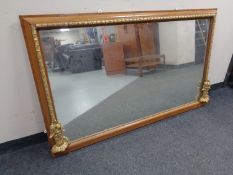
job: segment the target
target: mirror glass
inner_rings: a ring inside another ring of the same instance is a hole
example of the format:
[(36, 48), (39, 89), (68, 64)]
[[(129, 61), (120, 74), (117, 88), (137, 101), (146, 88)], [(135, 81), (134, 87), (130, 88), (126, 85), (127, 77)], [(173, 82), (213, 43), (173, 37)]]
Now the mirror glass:
[(46, 64), (55, 107), (58, 120), (61, 122), (65, 129), (65, 135), (72, 140), (77, 139), (148, 116), (180, 105), (195, 101), (198, 95), (198, 86), (202, 78), (209, 23), (209, 19), (201, 19), (197, 20), (176, 21), (168, 22), (157, 22), (89, 27), (65, 28), (39, 31), (41, 45)]

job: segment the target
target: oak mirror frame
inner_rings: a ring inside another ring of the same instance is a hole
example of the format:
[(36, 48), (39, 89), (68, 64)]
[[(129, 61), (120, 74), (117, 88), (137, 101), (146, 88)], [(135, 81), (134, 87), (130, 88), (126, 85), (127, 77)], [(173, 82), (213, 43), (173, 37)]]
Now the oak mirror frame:
[[(208, 92), (210, 88), (210, 83), (208, 79), (208, 73), (210, 58), (213, 34), (216, 19), (217, 9), (194, 9), (192, 10), (178, 10), (156, 11), (126, 12), (98, 13), (77, 14), (59, 15), (26, 15), (20, 16), (20, 20), (25, 40), (31, 66), (43, 115), (48, 138), (49, 143), (51, 147), (51, 153), (54, 157), (68, 153), (73, 151), (109, 138), (144, 126), (170, 117), (202, 106), (209, 101), (209, 97)], [(209, 29), (204, 59), (204, 64), (201, 82), (199, 88), (198, 97), (193, 101), (149, 116), (105, 130), (70, 142), (64, 134), (62, 125), (57, 118), (50, 83), (41, 45), (39, 30), (55, 29), (81, 27), (87, 27), (126, 24), (130, 24), (152, 22), (164, 22), (190, 20), (195, 20), (199, 19), (209, 19)]]

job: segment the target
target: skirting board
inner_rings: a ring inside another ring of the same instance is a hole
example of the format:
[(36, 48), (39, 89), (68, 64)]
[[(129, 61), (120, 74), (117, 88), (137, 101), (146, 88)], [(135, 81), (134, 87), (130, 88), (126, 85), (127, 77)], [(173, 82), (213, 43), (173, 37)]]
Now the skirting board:
[(210, 90), (212, 91), (217, 89), (225, 87), (224, 86), (224, 82), (220, 82), (220, 83), (213, 84), (211, 85), (211, 89)]
[(25, 137), (14, 140), (13, 140), (0, 144), (0, 155), (7, 153), (16, 151), (28, 146), (34, 145), (40, 143), (46, 142), (47, 140), (47, 136), (44, 132), (40, 132), (42, 133), (39, 133)]
[[(0, 155), (3, 154), (16, 151), (25, 147), (33, 145), (40, 143), (46, 142), (47, 140), (47, 135), (44, 133), (42, 132), (40, 133), (25, 137), (10, 141), (0, 144)], [(223, 82), (219, 82), (221, 83), (218, 83), (211, 85), (211, 91), (224, 87), (224, 83)]]

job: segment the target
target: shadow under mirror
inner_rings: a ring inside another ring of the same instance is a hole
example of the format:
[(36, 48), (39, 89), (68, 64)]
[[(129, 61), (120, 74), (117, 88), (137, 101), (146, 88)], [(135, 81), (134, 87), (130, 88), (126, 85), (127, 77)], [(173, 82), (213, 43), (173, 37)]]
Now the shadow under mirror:
[(196, 100), (198, 93), (198, 86), (202, 78), (209, 23), (209, 19), (202, 19), (198, 20), (194, 20), (132, 24), (90, 27), (68, 28), (45, 30), (39, 31), (42, 48), (46, 64), (54, 102), (58, 119), (65, 128), (65, 135), (74, 140), (123, 124), (190, 102)]

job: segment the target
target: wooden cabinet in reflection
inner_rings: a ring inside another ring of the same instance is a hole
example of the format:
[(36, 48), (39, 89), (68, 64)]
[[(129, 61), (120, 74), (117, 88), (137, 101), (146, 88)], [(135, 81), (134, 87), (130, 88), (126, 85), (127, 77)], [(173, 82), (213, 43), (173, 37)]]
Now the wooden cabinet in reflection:
[(127, 69), (128, 68), (137, 68), (139, 71), (139, 75), (143, 77), (143, 68), (155, 68), (161, 61), (160, 57), (157, 54), (159, 53), (158, 40), (158, 28), (156, 23), (146, 23), (142, 24), (133, 24), (121, 25), (117, 26), (118, 40), (123, 43), (124, 56)]
[(111, 42), (103, 44), (103, 52), (105, 65), (107, 74), (124, 73), (126, 68), (135, 68), (139, 70), (139, 75), (143, 77), (143, 68), (154, 68), (161, 63), (161, 57), (157, 54), (159, 53), (158, 36), (158, 28), (156, 23), (145, 23), (141, 24), (133, 24), (119, 25), (115, 27), (116, 33), (117, 39), (116, 37), (116, 42)]
[(139, 56), (144, 55), (152, 54), (156, 54), (157, 50), (156, 45), (156, 35), (157, 31), (156, 24), (151, 23), (148, 23), (144, 24), (133, 24), (121, 25), (117, 26), (118, 36), (119, 41), (123, 43), (124, 51), (125, 58), (130, 58)]
[(125, 63), (124, 59), (123, 46), (121, 42), (111, 42), (103, 44), (103, 52), (104, 62), (105, 68), (107, 75), (119, 74), (120, 73), (125, 73)]

